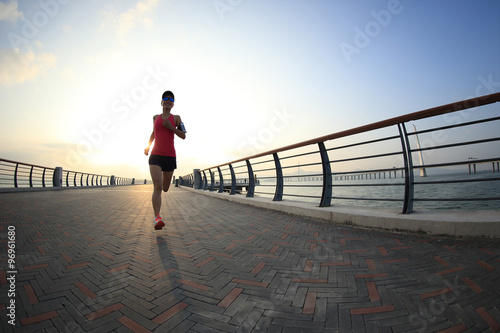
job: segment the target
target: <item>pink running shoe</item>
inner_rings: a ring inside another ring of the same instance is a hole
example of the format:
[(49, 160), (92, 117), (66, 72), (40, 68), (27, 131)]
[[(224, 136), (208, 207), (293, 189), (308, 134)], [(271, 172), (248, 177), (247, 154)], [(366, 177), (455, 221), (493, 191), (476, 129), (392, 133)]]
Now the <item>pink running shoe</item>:
[(158, 215), (155, 219), (154, 225), (154, 229), (157, 230), (161, 230), (165, 225), (165, 224), (162, 219), (160, 215)]

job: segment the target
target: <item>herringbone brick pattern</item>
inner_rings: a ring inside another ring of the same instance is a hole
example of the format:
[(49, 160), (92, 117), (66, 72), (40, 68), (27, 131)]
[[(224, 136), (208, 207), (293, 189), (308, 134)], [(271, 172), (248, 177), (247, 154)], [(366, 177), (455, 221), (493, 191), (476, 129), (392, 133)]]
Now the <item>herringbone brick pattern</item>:
[(16, 269), (15, 293), (16, 309), (15, 332), (495, 332), (500, 330), (500, 241), (491, 240), (451, 239), (366, 230), (343, 226), (328, 225), (321, 222), (237, 204), (176, 188), (164, 195), (162, 213), (167, 227), (157, 232), (152, 227), (151, 185), (114, 188), (85, 189), (44, 192), (0, 194), (1, 237), (0, 308), (2, 331), (14, 331), (7, 318), (10, 283), (8, 279), (6, 237), (9, 226), (16, 226)]

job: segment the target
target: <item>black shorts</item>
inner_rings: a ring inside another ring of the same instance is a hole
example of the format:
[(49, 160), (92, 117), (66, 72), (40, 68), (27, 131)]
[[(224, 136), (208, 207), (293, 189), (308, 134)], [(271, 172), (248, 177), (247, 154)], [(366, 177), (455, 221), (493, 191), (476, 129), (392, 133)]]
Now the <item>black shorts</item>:
[(149, 159), (149, 165), (156, 165), (160, 166), (163, 172), (167, 172), (174, 171), (176, 168), (176, 157), (159, 155), (151, 155)]

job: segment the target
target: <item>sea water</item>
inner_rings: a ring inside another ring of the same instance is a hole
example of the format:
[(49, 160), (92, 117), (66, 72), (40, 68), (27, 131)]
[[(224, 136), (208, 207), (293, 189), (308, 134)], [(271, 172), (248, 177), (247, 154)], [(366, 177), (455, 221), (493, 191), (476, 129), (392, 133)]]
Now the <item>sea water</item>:
[[(453, 174), (435, 175), (424, 177), (414, 176), (414, 209), (465, 209), (469, 210), (480, 209), (500, 209), (500, 172), (483, 172), (476, 174), (459, 173)], [(343, 180), (333, 180), (332, 205), (367, 207), (377, 207), (402, 208), (405, 189), (405, 179), (400, 177), (391, 178), (387, 178)], [(318, 178), (314, 181), (296, 181), (285, 180), (283, 200), (309, 202), (319, 206), (322, 190), (322, 180)], [(256, 186), (256, 192), (266, 192), (266, 194), (256, 193), (256, 196), (273, 198), (275, 190), (275, 181), (262, 181), (260, 186)], [(474, 200), (468, 201), (462, 201), (466, 198)], [(495, 200), (486, 200), (492, 198), (498, 198)]]

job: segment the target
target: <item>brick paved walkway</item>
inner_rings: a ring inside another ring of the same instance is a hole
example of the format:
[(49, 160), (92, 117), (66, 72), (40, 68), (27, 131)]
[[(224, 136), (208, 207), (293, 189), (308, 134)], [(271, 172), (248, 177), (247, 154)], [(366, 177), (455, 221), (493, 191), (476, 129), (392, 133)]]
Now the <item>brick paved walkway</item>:
[[(15, 300), (15, 332), (340, 332), (495, 332), (500, 330), (500, 241), (440, 238), (365, 230), (344, 226), (327, 225), (321, 222), (241, 205), (175, 188), (165, 195), (162, 213), (168, 224), (162, 231), (153, 231), (150, 201), (151, 185), (25, 193), (0, 194), (0, 232), (1, 236), (0, 309), (2, 331), (13, 331), (7, 317), (9, 302)], [(11, 284), (7, 258), (7, 235), (10, 226), (16, 227), (15, 283)], [(15, 288), (15, 298), (8, 295)]]

